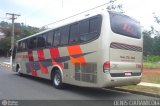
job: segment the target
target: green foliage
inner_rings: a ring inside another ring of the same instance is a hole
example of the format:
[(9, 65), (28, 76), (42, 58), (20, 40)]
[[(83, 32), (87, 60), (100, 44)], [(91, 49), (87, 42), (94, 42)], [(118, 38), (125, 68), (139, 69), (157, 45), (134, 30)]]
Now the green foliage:
[[(0, 40), (0, 55), (6, 55), (9, 50), (11, 46), (11, 30), (12, 32), (11, 28), (11, 24), (7, 22), (2, 21), (1, 23), (0, 21), (0, 31), (6, 36), (5, 38)], [(15, 31), (14, 29), (15, 35), (15, 40), (16, 40), (32, 35), (41, 31), (39, 28), (34, 27), (30, 26), (26, 26), (22, 23), (16, 23), (14, 24), (15, 28)]]
[(0, 41), (0, 55), (7, 56), (8, 53), (11, 47), (11, 37), (7, 37), (1, 40)]
[(32, 35), (36, 33), (40, 32), (40, 29), (35, 27), (27, 26), (23, 26), (21, 29), (22, 33), (19, 37), (19, 39)]
[[(15, 31), (15, 38), (19, 39), (32, 35), (41, 31), (40, 29), (35, 27), (29, 26), (27, 26), (22, 23), (14, 23), (15, 28), (14, 33)], [(0, 27), (1, 31), (6, 35), (4, 36), (11, 36), (11, 30), (12, 32), (11, 28), (11, 24), (3, 21), (0, 23)]]
[(4, 21), (1, 21), (0, 26), (3, 27), (8, 27), (9, 25), (9, 23)]
[[(143, 52), (145, 57), (149, 55), (150, 57), (149, 56), (149, 61), (153, 62), (158, 61), (154, 58), (157, 58), (159, 61), (159, 57), (156, 56), (157, 55), (160, 56), (160, 31), (158, 31), (152, 26), (151, 25), (151, 30), (145, 31), (147, 30), (143, 31), (143, 49), (144, 47), (143, 51), (145, 52)], [(160, 17), (155, 15), (155, 13), (152, 14), (155, 16), (153, 16), (155, 20), (156, 23), (160, 25)], [(156, 57), (152, 56), (150, 55), (155, 55), (155, 56)], [(154, 37), (150, 37), (153, 35), (154, 35)]]
[(160, 55), (160, 36), (155, 36), (153, 40), (154, 40), (153, 45), (154, 45), (153, 48), (154, 55)]
[(153, 32), (155, 31), (150, 30), (152, 31), (144, 31), (143, 34), (143, 47), (144, 49), (143, 50), (144, 56), (151, 55), (160, 55), (160, 35), (159, 35), (152, 37), (150, 36), (155, 33)]
[(144, 56), (151, 55), (153, 52), (153, 38), (151, 38), (150, 34), (152, 34), (148, 31), (144, 31), (143, 34), (143, 44), (144, 50), (143, 48), (144, 53), (143, 51), (144, 55)]
[(144, 62), (143, 66), (145, 67), (143, 68), (154, 69), (160, 68), (160, 64), (158, 63), (148, 62)]
[(149, 55), (145, 57), (144, 60), (146, 62), (155, 63), (160, 62), (160, 56), (151, 55), (150, 57)]

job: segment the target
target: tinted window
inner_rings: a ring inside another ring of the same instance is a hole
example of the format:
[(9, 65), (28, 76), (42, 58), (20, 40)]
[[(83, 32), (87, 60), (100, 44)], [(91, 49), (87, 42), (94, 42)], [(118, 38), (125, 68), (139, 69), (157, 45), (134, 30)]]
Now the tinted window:
[(78, 23), (74, 23), (76, 24), (71, 25), (70, 30), (70, 38), (69, 42), (70, 44), (77, 43), (78, 43), (79, 37), (79, 28)]
[(127, 16), (123, 15), (110, 12), (109, 11), (110, 17), (111, 28), (114, 33), (120, 34), (122, 35), (131, 37), (136, 38), (140, 38), (141, 36), (140, 23)]
[(80, 31), (81, 29), (80, 34), (81, 32), (80, 38), (80, 42), (83, 42), (91, 40), (97, 38), (99, 36), (101, 27), (101, 16), (99, 15), (94, 17), (93, 17), (89, 19), (87, 19), (83, 21), (80, 22)]
[(46, 35), (44, 34), (39, 36), (38, 35), (37, 47), (40, 48), (44, 48), (45, 46), (46, 39)]
[(56, 30), (54, 34), (54, 40), (53, 45), (55, 46), (59, 46), (60, 42), (60, 34), (61, 36), (60, 30)]
[(22, 41), (18, 42), (18, 50), (16, 51), (21, 51), (22, 49), (22, 42), (20, 42)]
[[(37, 47), (39, 48), (43, 48), (47, 46), (48, 47), (54, 46), (55, 47), (64, 45), (73, 44), (83, 43), (88, 41), (96, 39), (99, 35), (100, 33), (102, 17), (99, 15), (95, 16), (94, 16), (90, 18), (89, 18), (73, 23), (69, 25), (64, 26), (55, 30), (47, 32), (48, 33), (44, 34), (29, 38), (30, 39), (25, 40), (25, 49), (36, 49)], [(19, 44), (22, 42), (19, 42), (18, 45), (18, 50), (22, 48), (22, 44)]]
[(50, 31), (48, 34), (46, 44), (46, 46), (52, 46), (53, 38), (53, 31)]
[(37, 38), (36, 37), (32, 37), (31, 39), (30, 37), (29, 48), (30, 49), (36, 49), (37, 45), (36, 46), (37, 40)]
[(68, 44), (69, 36), (69, 26), (64, 26), (66, 27), (62, 27), (61, 30), (61, 45), (65, 45)]
[(26, 41), (24, 41), (26, 40), (22, 41), (22, 50), (25, 50), (26, 48)]
[(80, 35), (87, 34), (89, 33), (89, 19), (85, 19), (87, 20), (80, 21), (79, 24), (79, 29)]
[(97, 17), (90, 19), (90, 32), (98, 32), (99, 30), (99, 26), (100, 22), (98, 17)]
[(29, 49), (29, 39), (26, 39), (26, 50)]

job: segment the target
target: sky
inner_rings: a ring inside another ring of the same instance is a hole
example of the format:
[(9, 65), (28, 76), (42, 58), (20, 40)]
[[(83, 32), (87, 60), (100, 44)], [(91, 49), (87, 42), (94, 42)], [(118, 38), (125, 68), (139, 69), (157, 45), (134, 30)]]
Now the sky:
[[(6, 16), (6, 13), (14, 13), (22, 15), (15, 20), (17, 22), (23, 23), (26, 25), (35, 26), (40, 28), (41, 27), (50, 23), (52, 23), (70, 16), (81, 12), (100, 5), (104, 4), (109, 2), (109, 0), (0, 0), (0, 21), (5, 21), (10, 22), (12, 21), (4, 18), (8, 18), (11, 16)], [(156, 26), (156, 28), (160, 27), (160, 25), (155, 24), (154, 22), (153, 13), (154, 13), (159, 16), (160, 16), (160, 8), (159, 3), (160, 5), (160, 0), (118, 0), (117, 4), (118, 3), (119, 3), (123, 5), (123, 9), (125, 13), (126, 14), (134, 18), (139, 21), (143, 27), (147, 29), (148, 28), (152, 25)]]

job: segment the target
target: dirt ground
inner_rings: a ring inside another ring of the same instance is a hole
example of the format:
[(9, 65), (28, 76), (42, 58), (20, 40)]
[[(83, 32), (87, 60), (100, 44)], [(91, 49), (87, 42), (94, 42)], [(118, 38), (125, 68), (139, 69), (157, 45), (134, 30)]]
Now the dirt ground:
[(148, 76), (160, 76), (160, 69), (143, 69), (143, 75)]

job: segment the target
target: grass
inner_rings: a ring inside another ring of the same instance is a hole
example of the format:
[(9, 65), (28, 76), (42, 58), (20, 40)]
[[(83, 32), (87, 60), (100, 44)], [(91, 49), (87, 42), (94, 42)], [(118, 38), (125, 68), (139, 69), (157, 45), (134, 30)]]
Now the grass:
[(119, 88), (135, 91), (138, 91), (150, 93), (155, 94), (160, 94), (160, 88), (153, 87), (149, 87), (137, 85), (133, 85), (129, 86), (124, 86)]
[(160, 84), (160, 76), (142, 76), (142, 82), (144, 82), (153, 83)]
[[(144, 69), (142, 78), (142, 82), (154, 83), (159, 84), (160, 84), (160, 67), (158, 70), (157, 67), (153, 69), (151, 69), (147, 68), (149, 69)], [(138, 85), (132, 85), (130, 86), (124, 86), (119, 88), (124, 89), (125, 89), (133, 91), (137, 91), (149, 93), (155, 94), (159, 94), (160, 96), (160, 88), (155, 87), (151, 87)]]
[(153, 69), (160, 68), (160, 63), (147, 62), (144, 62), (143, 64), (144, 68)]

